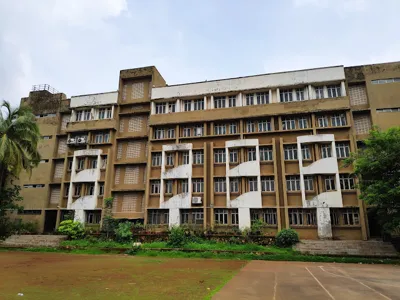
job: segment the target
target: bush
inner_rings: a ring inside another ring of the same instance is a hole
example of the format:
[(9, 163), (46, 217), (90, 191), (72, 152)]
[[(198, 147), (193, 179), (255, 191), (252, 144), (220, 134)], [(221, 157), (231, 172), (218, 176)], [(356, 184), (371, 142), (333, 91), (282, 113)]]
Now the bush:
[(295, 230), (291, 229), (284, 229), (280, 231), (276, 236), (275, 244), (279, 247), (290, 247), (294, 245), (299, 242), (299, 238), (298, 234)]
[(170, 231), (168, 240), (167, 245), (171, 247), (180, 248), (187, 244), (188, 240), (186, 235), (185, 232), (184, 228), (183, 228), (176, 226), (177, 227), (172, 227)]
[(116, 240), (119, 242), (129, 242), (132, 238), (132, 223), (129, 222), (129, 221), (125, 221), (127, 222), (119, 223), (114, 231), (116, 236)]
[(58, 229), (58, 233), (65, 235), (67, 235), (69, 239), (80, 239), (84, 237), (85, 233), (85, 231), (83, 225), (79, 222), (71, 220), (66, 220), (61, 222)]
[(13, 229), (14, 233), (19, 234), (34, 234), (38, 233), (38, 223), (37, 221), (33, 222), (22, 222), (22, 220), (16, 220), (13, 225)]

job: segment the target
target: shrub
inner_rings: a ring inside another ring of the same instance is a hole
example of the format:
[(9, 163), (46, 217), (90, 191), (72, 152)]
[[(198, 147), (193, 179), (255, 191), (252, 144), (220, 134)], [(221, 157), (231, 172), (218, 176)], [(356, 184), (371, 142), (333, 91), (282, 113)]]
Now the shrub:
[(299, 242), (299, 238), (298, 234), (295, 230), (291, 229), (284, 229), (280, 231), (276, 236), (275, 244), (279, 247), (290, 247), (294, 245)]
[(17, 234), (34, 234), (38, 233), (38, 223), (37, 221), (33, 222), (22, 222), (22, 220), (16, 220), (13, 225), (13, 231)]
[(254, 220), (251, 225), (251, 234), (256, 235), (262, 234), (261, 233), (261, 231), (263, 227), (265, 224), (259, 219), (255, 220)]
[(132, 238), (132, 223), (129, 222), (129, 221), (125, 221), (127, 222), (119, 223), (114, 231), (116, 236), (116, 240), (119, 242), (129, 242)]
[(188, 240), (184, 229), (180, 227), (176, 226), (177, 227), (172, 227), (170, 231), (168, 240), (167, 245), (171, 247), (180, 248), (187, 244)]
[(85, 230), (82, 224), (79, 222), (71, 220), (66, 220), (61, 222), (58, 229), (58, 233), (69, 236), (68, 237), (68, 238), (73, 239), (79, 239), (83, 238), (85, 234)]

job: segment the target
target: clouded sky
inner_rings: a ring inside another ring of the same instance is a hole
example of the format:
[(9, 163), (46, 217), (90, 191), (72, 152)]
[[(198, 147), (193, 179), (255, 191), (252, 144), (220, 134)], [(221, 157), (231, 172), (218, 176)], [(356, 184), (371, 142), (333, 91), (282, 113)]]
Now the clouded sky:
[(155, 65), (169, 84), (188, 82), (332, 65), (353, 65), (400, 60), (400, 0), (168, 0), (0, 0), (0, 100), (7, 100), (17, 105), (22, 97), (28, 95), (32, 85), (46, 83), (70, 96), (89, 93), (117, 90), (119, 70), (151, 65)]

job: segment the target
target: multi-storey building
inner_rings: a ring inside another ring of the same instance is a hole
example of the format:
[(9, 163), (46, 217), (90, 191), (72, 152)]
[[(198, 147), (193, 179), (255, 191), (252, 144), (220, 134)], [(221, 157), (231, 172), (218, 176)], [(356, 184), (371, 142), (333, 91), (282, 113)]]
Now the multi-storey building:
[[(125, 70), (121, 71), (118, 92), (70, 97), (47, 90), (33, 91), (21, 101), (34, 107), (40, 103), (52, 103), (51, 110), (39, 110), (50, 115), (37, 119), (43, 135), (48, 134), (41, 143), (40, 150), (44, 161), (29, 179), (22, 175), (20, 182), (23, 189), (25, 211), (21, 218), (39, 220), (43, 230), (53, 230), (68, 211), (73, 211), (76, 219), (88, 225), (100, 223), (103, 198), (113, 196), (113, 217), (139, 220), (162, 227), (185, 224), (218, 230), (227, 226), (243, 229), (251, 226), (252, 221), (261, 220), (265, 225), (265, 229), (272, 234), (283, 228), (295, 228), (303, 238), (367, 239), (374, 231), (369, 229), (365, 203), (360, 200), (352, 168), (343, 166), (343, 160), (361, 146), (373, 123), (383, 129), (399, 125), (400, 62), (344, 68), (339, 66), (167, 86), (155, 67)], [(46, 102), (39, 100), (42, 94), (60, 99)], [(29, 188), (39, 188), (34, 194)]]

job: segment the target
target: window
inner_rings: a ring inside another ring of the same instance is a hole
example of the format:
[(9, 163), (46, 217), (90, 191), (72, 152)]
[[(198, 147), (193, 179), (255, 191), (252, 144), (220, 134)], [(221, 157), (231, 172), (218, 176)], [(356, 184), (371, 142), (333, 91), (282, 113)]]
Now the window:
[(226, 97), (214, 97), (214, 108), (225, 108), (226, 104), (225, 106)]
[(254, 95), (252, 94), (246, 94), (246, 104), (247, 106), (251, 105), (254, 105)]
[(50, 161), (47, 159), (44, 159), (40, 160), (40, 163), (47, 163)]
[(80, 184), (75, 184), (74, 192), (74, 196), (77, 197), (79, 197), (81, 194), (82, 185)]
[(286, 176), (286, 179), (287, 191), (296, 191), (300, 190), (300, 177), (295, 175), (291, 175), (293, 176)]
[(89, 224), (100, 224), (101, 218), (101, 211), (86, 211), (86, 223)]
[(182, 164), (184, 165), (189, 164), (189, 152), (186, 151), (182, 153)]
[(204, 134), (204, 125), (195, 125), (193, 129), (193, 132), (194, 136), (203, 136)]
[(308, 128), (308, 121), (306, 117), (302, 117), (298, 119), (298, 124), (300, 129), (303, 129)]
[(169, 104), (168, 102), (168, 107), (169, 113), (172, 113), (176, 111), (176, 106), (175, 102), (170, 102)]
[(203, 224), (204, 220), (204, 215), (203, 211), (193, 211), (192, 214), (193, 223), (196, 224)]
[(317, 99), (323, 99), (324, 97), (324, 90), (323, 92), (324, 88), (322, 87), (315, 87), (316, 100)]
[(92, 159), (90, 161), (90, 165), (91, 169), (96, 169), (97, 167), (97, 158)]
[(350, 146), (348, 142), (340, 142), (336, 143), (336, 154), (338, 158), (346, 158), (350, 156)]
[(269, 102), (269, 92), (265, 92), (267, 93), (258, 93), (256, 94), (257, 98), (257, 103), (258, 105), (263, 104), (268, 104)]
[(193, 164), (203, 164), (204, 162), (204, 155), (203, 150), (194, 150), (193, 153)]
[(248, 133), (255, 132), (255, 125), (254, 121), (247, 121), (246, 125), (247, 124), (246, 128), (247, 126), (247, 131)]
[(94, 195), (94, 185), (95, 187), (94, 183), (90, 183), (89, 185), (88, 183), (88, 188), (87, 195)]
[(174, 164), (174, 153), (166, 153), (166, 165), (169, 166), (173, 166)]
[(191, 135), (191, 128), (189, 127), (184, 127), (183, 130), (183, 137), (190, 137)]
[(197, 110), (204, 110), (204, 99), (196, 99), (198, 100), (194, 100), (194, 108), (195, 112)]
[(236, 209), (232, 210), (231, 211), (231, 225), (239, 225), (239, 217), (238, 210)]
[(238, 193), (239, 191), (239, 178), (231, 178), (229, 182), (230, 184), (230, 192), (233, 193)]
[(162, 154), (160, 153), (152, 153), (152, 166), (161, 166), (162, 156)]
[(226, 128), (225, 124), (215, 124), (214, 127), (214, 134), (217, 135), (221, 135), (226, 134)]
[(175, 130), (174, 128), (171, 128), (167, 129), (167, 138), (175, 138)]
[(325, 190), (327, 191), (331, 191), (336, 190), (335, 183), (335, 176), (326, 176), (324, 181), (325, 183)]
[(274, 190), (274, 177), (272, 176), (265, 176), (261, 177), (261, 187), (263, 192), (273, 192)]
[(260, 132), (264, 132), (271, 131), (271, 122), (266, 120), (262, 120), (258, 122), (258, 131)]
[(296, 160), (298, 159), (297, 152), (297, 145), (285, 145), (284, 148), (284, 156), (285, 160)]
[(277, 216), (276, 209), (264, 209), (262, 210), (263, 222), (269, 225), (276, 225), (277, 223)]
[(256, 161), (256, 148), (248, 148), (247, 151), (247, 161)]
[(204, 182), (202, 178), (193, 178), (192, 181), (193, 193), (203, 193), (204, 191)]
[(110, 138), (110, 134), (109, 133), (105, 133), (104, 136), (104, 143), (109, 143)]
[(154, 134), (154, 138), (157, 139), (164, 139), (164, 129), (160, 128), (156, 128), (158, 129), (155, 129)]
[(317, 225), (316, 209), (289, 209), (289, 221), (290, 225)]
[(182, 193), (188, 193), (189, 189), (188, 188), (188, 180), (186, 179), (181, 179), (183, 180), (179, 180), (179, 185), (181, 194)]
[(229, 152), (229, 162), (232, 163), (238, 163), (239, 159), (238, 161), (238, 149), (230, 149)]
[(329, 85), (331, 86), (327, 86), (328, 94), (328, 98), (332, 98), (341, 97), (341, 86), (339, 85)]
[(339, 126), (345, 126), (347, 125), (346, 118), (345, 114), (337, 114), (332, 116), (331, 119), (332, 126), (336, 127)]
[(225, 149), (215, 149), (214, 152), (214, 163), (224, 163), (226, 162), (225, 157)]
[(103, 157), (102, 159), (102, 163), (101, 167), (102, 169), (106, 169), (107, 163), (107, 157)]
[(43, 141), (44, 140), (48, 140), (52, 138), (52, 136), (42, 136)]
[(68, 160), (67, 170), (69, 171), (73, 169), (72, 168), (73, 160)]
[(159, 194), (160, 192), (160, 180), (152, 180), (151, 183), (151, 194)]
[(260, 155), (260, 161), (272, 161), (272, 147), (259, 147)]
[(100, 108), (99, 111), (99, 119), (110, 119), (112, 116), (112, 108)]
[(389, 79), (385, 79), (373, 80), (370, 82), (373, 84), (385, 84), (389, 83), (400, 82), (400, 78), (387, 78)]
[(188, 224), (189, 222), (189, 212), (187, 211), (182, 211), (181, 214), (181, 224)]
[(96, 134), (95, 137), (95, 143), (98, 144), (103, 143), (103, 135), (101, 132), (100, 134)]
[(328, 118), (325, 116), (319, 116), (318, 119), (318, 127), (322, 128), (327, 127), (328, 127)]
[(46, 185), (42, 184), (26, 184), (25, 183), (24, 188), (42, 188)]
[(214, 192), (218, 192), (225, 193), (226, 191), (226, 179), (224, 178), (214, 178)]
[(83, 120), (91, 120), (91, 111), (89, 110), (84, 110), (83, 113)]
[(254, 191), (258, 191), (257, 177), (250, 177), (247, 179), (248, 183), (248, 188), (250, 192)]
[(297, 89), (296, 90), (296, 97), (297, 101), (304, 101), (305, 99), (304, 94), (304, 90), (303, 88), (299, 88)]
[(22, 211), (18, 211), (18, 215), (41, 215), (42, 213), (42, 211), (40, 210), (24, 210)]
[(330, 144), (325, 144), (321, 145), (321, 157), (323, 158), (327, 158), (332, 157), (332, 148)]
[(65, 184), (64, 193), (64, 197), (68, 197), (70, 188), (70, 185), (69, 184)]
[(312, 191), (314, 190), (313, 185), (313, 177), (311, 176), (304, 176), (304, 182), (305, 190), (308, 191)]
[(236, 134), (237, 132), (237, 124), (235, 123), (230, 123), (229, 128), (230, 131), (228, 132), (231, 134)]
[(399, 112), (400, 110), (400, 108), (384, 108), (380, 109), (376, 109), (377, 114), (378, 113), (387, 112)]
[(167, 194), (172, 194), (173, 182), (172, 180), (165, 180), (165, 191), (163, 191)]
[(354, 179), (352, 175), (348, 174), (341, 174), (339, 175), (340, 181), (340, 186), (342, 190), (353, 190), (355, 187)]
[(83, 111), (79, 110), (77, 111), (76, 112), (76, 121), (81, 121), (83, 116)]
[(214, 212), (214, 216), (215, 224), (220, 224), (227, 225), (228, 223), (228, 210), (226, 209), (215, 209)]
[(311, 159), (311, 155), (309, 146), (307, 145), (302, 145), (301, 147), (302, 155), (302, 159), (307, 160)]
[(100, 183), (99, 186), (99, 194), (100, 196), (104, 195), (104, 183)]
[(229, 107), (236, 107), (236, 96), (229, 96)]
[(343, 224), (346, 225), (358, 225), (360, 224), (359, 217), (359, 209), (357, 208), (349, 208), (347, 209), (343, 209), (342, 213), (343, 219)]
[(191, 111), (191, 100), (185, 100), (183, 101), (184, 103), (184, 111)]
[(83, 170), (84, 168), (85, 159), (83, 158), (78, 158), (77, 166), (77, 170)]
[(156, 110), (156, 114), (165, 114), (166, 112), (166, 103), (156, 103), (155, 106)]
[(148, 223), (152, 225), (161, 225), (168, 224), (169, 222), (169, 211), (167, 210), (148, 210)]
[(284, 117), (282, 119), (282, 129), (285, 130), (291, 130), (296, 129), (296, 120), (294, 118)]
[(280, 102), (292, 102), (293, 100), (293, 94), (292, 90), (281, 90), (280, 93)]

